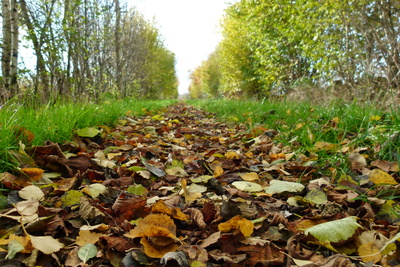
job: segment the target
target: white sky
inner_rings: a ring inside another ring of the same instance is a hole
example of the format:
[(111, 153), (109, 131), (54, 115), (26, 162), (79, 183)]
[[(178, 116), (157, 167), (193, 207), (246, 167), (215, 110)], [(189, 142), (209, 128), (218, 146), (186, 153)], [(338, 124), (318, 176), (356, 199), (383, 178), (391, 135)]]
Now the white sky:
[(164, 38), (166, 47), (176, 55), (177, 62), (176, 69), (179, 80), (179, 94), (187, 93), (190, 81), (189, 78), (189, 71), (193, 70), (202, 63), (201, 61), (206, 60), (209, 54), (213, 52), (216, 46), (221, 39), (218, 27), (220, 18), (222, 17), (223, 11), (228, 4), (229, 0), (127, 0), (130, 7), (135, 6), (140, 13), (148, 20), (156, 19), (157, 27)]

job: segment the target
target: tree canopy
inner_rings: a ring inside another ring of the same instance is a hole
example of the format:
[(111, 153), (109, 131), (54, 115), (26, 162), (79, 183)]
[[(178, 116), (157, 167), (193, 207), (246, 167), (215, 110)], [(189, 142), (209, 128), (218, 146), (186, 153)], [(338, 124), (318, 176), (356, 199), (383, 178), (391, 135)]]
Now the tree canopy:
[[(142, 15), (134, 9), (128, 9), (124, 0), (87, 0), (83, 1), (71, 0), (64, 1), (56, 0), (2, 0), (3, 15), (3, 46), (2, 69), (3, 101), (15, 97), (31, 97), (41, 102), (67, 97), (72, 100), (83, 98), (97, 100), (105, 95), (117, 98), (128, 97), (151, 98), (177, 98), (177, 79), (175, 71), (175, 55), (164, 46), (163, 40), (155, 24), (144, 19)], [(11, 64), (11, 55), (18, 55), (18, 46), (14, 47), (11, 37), (16, 36), (17, 29), (10, 22), (15, 18), (20, 18), (19, 31), (25, 34), (19, 44), (30, 46), (35, 59), (34, 70), (28, 67), (21, 69), (13, 76), (11, 65), (16, 69), (15, 63)]]
[[(338, 83), (345, 86), (356, 97), (373, 91), (360, 90), (367, 87), (377, 91), (384, 89), (398, 89), (400, 85), (400, 47), (400, 5), (398, 1), (388, 0), (335, 1), (327, 0), (242, 0), (230, 5), (226, 10), (221, 25), (223, 39), (217, 49), (220, 68), (215, 68), (220, 78), (219, 95), (232, 96), (249, 96), (263, 98), (272, 95), (284, 95), (290, 93), (296, 85), (306, 83), (320, 88), (324, 90)], [(208, 59), (199, 68), (207, 70)], [(203, 91), (208, 91), (204, 86)]]

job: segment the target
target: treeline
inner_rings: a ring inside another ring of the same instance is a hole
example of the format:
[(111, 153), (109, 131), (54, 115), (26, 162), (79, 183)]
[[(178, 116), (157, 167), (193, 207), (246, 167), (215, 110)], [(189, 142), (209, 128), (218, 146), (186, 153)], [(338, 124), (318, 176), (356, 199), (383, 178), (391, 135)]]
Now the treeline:
[[(2, 0), (3, 30), (1, 93), (2, 102), (12, 98), (31, 98), (43, 103), (51, 100), (68, 98), (73, 101), (83, 99), (98, 100), (104, 96), (115, 98), (133, 97), (138, 98), (175, 98), (178, 94), (177, 88), (178, 84), (175, 69), (175, 55), (164, 46), (163, 41), (154, 23), (147, 21), (136, 10), (127, 8), (127, 4), (116, 0)], [(21, 58), (21, 45), (28, 45), (34, 53), (34, 62), (25, 62), (26, 68), (18, 69), (18, 62)], [(33, 70), (27, 68), (34, 65)]]
[(312, 96), (331, 94), (341, 97), (345, 96), (354, 99), (368, 99), (388, 93), (399, 94), (400, 80), (400, 2), (396, 0), (350, 0), (346, 1), (316, 0), (241, 0), (227, 7), (221, 24), (223, 39), (215, 51), (196, 69), (191, 74), (190, 94), (194, 98), (227, 96), (260, 98), (298, 94), (311, 90)]

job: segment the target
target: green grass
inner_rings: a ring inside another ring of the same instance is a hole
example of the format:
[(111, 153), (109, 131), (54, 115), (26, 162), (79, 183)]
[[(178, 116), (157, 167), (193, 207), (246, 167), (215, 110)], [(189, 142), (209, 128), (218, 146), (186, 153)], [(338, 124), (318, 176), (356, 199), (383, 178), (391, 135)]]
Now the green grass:
[(63, 142), (71, 139), (76, 129), (92, 126), (105, 125), (112, 126), (118, 123), (118, 119), (128, 115), (138, 116), (144, 114), (144, 109), (149, 110), (156, 110), (176, 102), (176, 100), (148, 100), (146, 101), (131, 99), (106, 101), (100, 104), (84, 103), (86, 104), (68, 103), (58, 103), (51, 105), (50, 104), (39, 108), (34, 108), (13, 102), (6, 103), (0, 110), (0, 171), (8, 170), (13, 167), (10, 162), (8, 150), (19, 150), (19, 141), (16, 137), (18, 130), (22, 128), (31, 131), (35, 137), (31, 145), (41, 145), (44, 141), (49, 140), (53, 142)]
[[(304, 153), (308, 155), (315, 146), (316, 142), (328, 142), (342, 147), (343, 142), (350, 141), (351, 148), (368, 147), (370, 159), (395, 160), (400, 161), (400, 142), (399, 137), (390, 139), (396, 132), (400, 132), (400, 109), (389, 112), (381, 110), (374, 106), (363, 106), (355, 103), (345, 104), (340, 102), (323, 106), (317, 106), (306, 103), (282, 102), (264, 102), (213, 100), (188, 100), (186, 103), (199, 107), (216, 114), (219, 118), (228, 123), (232, 122), (243, 123), (248, 126), (249, 131), (261, 126), (268, 129), (275, 129), (279, 131), (279, 135), (274, 141), (290, 146), (296, 154)], [(331, 166), (337, 166), (343, 174), (349, 171), (345, 154), (319, 151), (318, 156), (319, 160)], [(374, 153), (374, 148), (380, 148), (380, 152)]]

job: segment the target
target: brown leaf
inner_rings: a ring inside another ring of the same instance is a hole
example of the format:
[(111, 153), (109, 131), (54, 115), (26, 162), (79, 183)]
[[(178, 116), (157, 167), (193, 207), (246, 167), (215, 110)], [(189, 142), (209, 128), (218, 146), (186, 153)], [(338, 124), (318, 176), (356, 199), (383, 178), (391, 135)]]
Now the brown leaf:
[(107, 247), (111, 249), (115, 250), (122, 253), (123, 252), (127, 251), (132, 248), (132, 245), (127, 238), (122, 237), (110, 236), (103, 236), (102, 235), (101, 240), (103, 240), (107, 243)]
[(199, 245), (203, 248), (205, 248), (217, 242), (221, 236), (221, 232), (219, 231), (217, 232), (216, 232), (210, 235), (210, 236), (203, 240), (203, 242)]
[(121, 222), (124, 220), (131, 220), (136, 217), (144, 213), (145, 212), (146, 198), (142, 196), (136, 195), (132, 197), (128, 198), (128, 196), (121, 194), (123, 195), (120, 195), (112, 206), (112, 211), (113, 209), (114, 214), (118, 214), (117, 221)]
[(185, 212), (190, 213), (190, 217), (193, 222), (195, 222), (200, 229), (204, 229), (207, 225), (204, 220), (204, 217), (201, 211), (197, 209), (193, 208), (189, 208), (185, 210)]
[(284, 264), (285, 260), (285, 254), (281, 253), (281, 249), (272, 243), (268, 242), (263, 246), (243, 246), (237, 249), (239, 251), (246, 252), (249, 256), (246, 260), (247, 266), (253, 266), (259, 264), (266, 266), (279, 266)]

